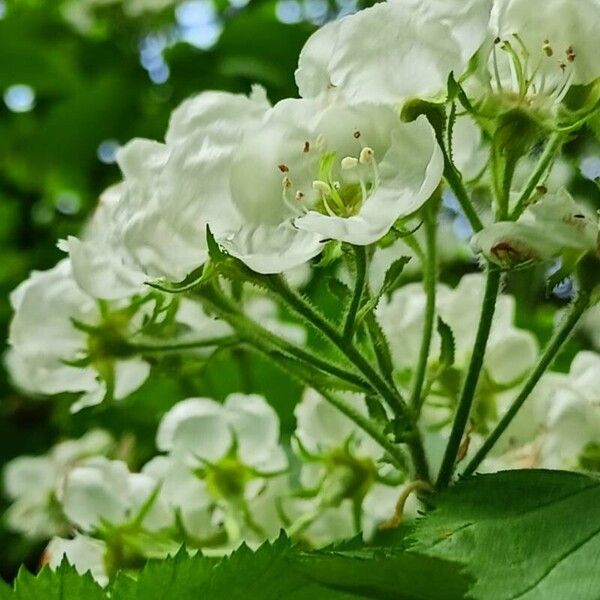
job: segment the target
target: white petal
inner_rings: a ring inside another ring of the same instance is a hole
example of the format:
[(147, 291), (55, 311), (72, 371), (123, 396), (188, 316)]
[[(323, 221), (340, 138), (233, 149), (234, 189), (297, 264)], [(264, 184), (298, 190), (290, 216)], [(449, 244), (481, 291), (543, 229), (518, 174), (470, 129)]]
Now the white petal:
[(115, 362), (115, 386), (114, 395), (117, 400), (124, 398), (139, 388), (146, 380), (150, 373), (150, 365), (139, 357)]
[(104, 542), (81, 535), (77, 535), (72, 539), (54, 538), (47, 547), (45, 552), (51, 569), (58, 569), (64, 557), (73, 566), (80, 575), (89, 572), (92, 576), (100, 585), (105, 586), (108, 584), (108, 577), (105, 567), (105, 555), (107, 551)]

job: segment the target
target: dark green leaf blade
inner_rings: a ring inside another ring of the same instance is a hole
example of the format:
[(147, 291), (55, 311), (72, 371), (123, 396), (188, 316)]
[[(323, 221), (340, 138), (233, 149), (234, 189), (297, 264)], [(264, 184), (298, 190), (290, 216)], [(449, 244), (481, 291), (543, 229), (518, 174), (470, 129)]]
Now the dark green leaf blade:
[(413, 533), (415, 551), (446, 560), (456, 560), (468, 565), (465, 569), (477, 579), (470, 596), (479, 600), (562, 600), (566, 599), (597, 600), (600, 596), (600, 480), (571, 472), (530, 470), (504, 472), (470, 478), (431, 500), (436, 509), (417, 524)]

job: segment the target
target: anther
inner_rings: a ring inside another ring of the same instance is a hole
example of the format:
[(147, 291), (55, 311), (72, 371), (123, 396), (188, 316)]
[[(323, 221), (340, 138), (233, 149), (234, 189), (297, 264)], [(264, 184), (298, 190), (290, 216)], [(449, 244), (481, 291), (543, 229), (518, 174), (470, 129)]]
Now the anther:
[(350, 170), (354, 169), (357, 165), (358, 163), (358, 159), (354, 157), (348, 156), (344, 158), (343, 158), (341, 162), (341, 168), (344, 170)]
[(566, 52), (567, 60), (567, 61), (571, 63), (575, 61), (576, 55), (575, 51), (573, 47), (574, 46), (569, 46), (569, 47)]
[(359, 139), (361, 136), (361, 132), (359, 130), (355, 130), (353, 134), (353, 136), (355, 139)]
[(283, 164), (279, 164), (277, 168), (281, 171), (279, 172), (285, 173), (289, 172), (289, 168), (287, 165)]
[(552, 48), (548, 39), (544, 40), (542, 48), (544, 52), (547, 57), (552, 57), (554, 53), (554, 52)]
[(310, 150), (310, 145), (309, 141), (305, 141), (304, 144), (303, 151), (304, 153), (308, 153)]
[(299, 190), (297, 191), (296, 192), (295, 197), (296, 201), (301, 202), (304, 197), (304, 193)]
[(330, 185), (325, 182), (321, 180), (315, 180), (312, 184), (313, 189), (323, 195), (330, 195), (332, 191)]
[(374, 156), (374, 152), (373, 149), (367, 146), (361, 150), (359, 157), (359, 161), (361, 164), (365, 164), (370, 163)]
[(496, 37), (494, 40), (494, 44), (498, 44), (502, 41), (500, 37)]
[(282, 180), (282, 187), (285, 189), (287, 189), (291, 187), (292, 183), (289, 177), (285, 176)]

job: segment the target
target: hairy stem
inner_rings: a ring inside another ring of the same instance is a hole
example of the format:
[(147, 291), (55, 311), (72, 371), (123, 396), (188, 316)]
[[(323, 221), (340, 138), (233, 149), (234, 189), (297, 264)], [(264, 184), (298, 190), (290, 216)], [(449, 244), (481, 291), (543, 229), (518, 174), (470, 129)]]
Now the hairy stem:
[(128, 342), (128, 347), (132, 350), (142, 353), (152, 353), (175, 352), (187, 350), (211, 347), (232, 345), (239, 341), (238, 337), (234, 335), (224, 336), (200, 339), (201, 340), (190, 340), (165, 344), (154, 344), (148, 343)]
[(437, 226), (436, 221), (437, 211), (435, 207), (427, 206), (425, 212), (426, 255), (423, 266), (424, 276), (423, 280), (426, 296), (426, 302), (420, 350), (412, 388), (410, 403), (417, 415), (421, 410), (422, 395), (433, 334), (436, 304), (437, 266)]
[(216, 290), (208, 288), (201, 291), (202, 299), (209, 304), (212, 310), (233, 327), (238, 332), (239, 336), (253, 344), (259, 343), (263, 345), (267, 343), (271, 348), (275, 348), (280, 351), (340, 380), (349, 384), (354, 388), (358, 388), (368, 392), (372, 390), (362, 377), (334, 363), (330, 360), (326, 360), (308, 350), (301, 348), (274, 334), (247, 317), (221, 293)]
[(407, 406), (399, 392), (393, 384), (382, 377), (378, 372), (353, 344), (347, 342), (334, 326), (289, 286), (281, 276), (269, 276), (267, 280), (272, 290), (291, 309), (309, 322), (332, 342), (361, 373), (373, 388), (389, 406), (397, 417), (402, 418), (409, 427), (409, 432), (406, 437), (406, 444), (408, 445), (416, 475), (420, 479), (429, 480), (429, 471), (421, 435), (411, 410)]
[(498, 424), (490, 434), (463, 472), (464, 475), (472, 475), (507, 428), (532, 392), (542, 376), (551, 365), (579, 321), (589, 304), (589, 299), (587, 294), (580, 293), (566, 317), (556, 330), (535, 367), (528, 377), (522, 389)]
[(501, 272), (489, 264), (487, 274), (484, 295), (478, 328), (470, 361), (460, 395), (456, 413), (436, 484), (439, 490), (447, 487), (452, 478), (459, 449), (471, 411), (482, 367), (487, 344), (495, 311), (496, 301), (500, 286)]
[(356, 273), (355, 284), (353, 293), (343, 329), (343, 337), (346, 343), (351, 342), (354, 336), (357, 313), (361, 305), (366, 281), (367, 261), (366, 250), (364, 246), (352, 246), (354, 252)]
[(516, 220), (524, 211), (533, 192), (544, 174), (555, 158), (561, 147), (565, 137), (563, 133), (554, 133), (549, 139), (543, 152), (537, 164), (521, 192), (511, 215), (511, 220)]

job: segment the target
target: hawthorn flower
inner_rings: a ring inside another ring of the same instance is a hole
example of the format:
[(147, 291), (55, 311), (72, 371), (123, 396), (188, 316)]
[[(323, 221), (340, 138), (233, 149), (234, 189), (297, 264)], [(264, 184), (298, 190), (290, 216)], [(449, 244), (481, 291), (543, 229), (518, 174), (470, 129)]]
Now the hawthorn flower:
[[(74, 412), (100, 403), (106, 398), (121, 400), (139, 388), (150, 375), (150, 364), (145, 358), (146, 351), (151, 352), (154, 346), (160, 348), (160, 340), (168, 335), (171, 346), (224, 336), (231, 332), (229, 326), (206, 315), (200, 304), (186, 298), (168, 298), (145, 286), (141, 294), (111, 302), (101, 302), (85, 293), (76, 282), (69, 259), (64, 259), (49, 271), (35, 272), (12, 293), (11, 301), (14, 312), (9, 334), (9, 349), (5, 360), (13, 382), (28, 393), (50, 395), (66, 392), (78, 392), (82, 394), (70, 409)], [(210, 347), (188, 350), (197, 354), (210, 353)]]
[(5, 494), (13, 501), (5, 514), (7, 525), (12, 529), (20, 532), (30, 538), (47, 538), (65, 531), (67, 524), (58, 500), (65, 478), (71, 469), (87, 457), (106, 453), (112, 445), (112, 437), (102, 430), (93, 430), (77, 440), (67, 440), (56, 445), (47, 454), (40, 456), (21, 456), (14, 459), (5, 466), (3, 474)]
[(466, 71), (469, 61), (481, 45), (486, 36), (492, 0), (426, 0), (388, 0), (322, 27), (309, 38), (300, 55), (296, 78), (301, 97), (311, 98), (326, 94), (332, 94), (352, 103), (368, 102), (398, 105), (408, 99), (437, 97), (445, 93), (448, 77), (453, 72), (457, 78)]
[(161, 498), (177, 512), (187, 540), (191, 543), (204, 548), (232, 547), (242, 542), (260, 542), (277, 535), (280, 522), (277, 512), (276, 498), (285, 487), (283, 474), (288, 468), (287, 458), (279, 442), (279, 422), (274, 410), (258, 395), (230, 394), (222, 405), (208, 398), (190, 398), (175, 405), (162, 419), (157, 434), (157, 448), (169, 453), (150, 462), (143, 470), (162, 481)]
[(555, 194), (548, 194), (539, 201), (526, 209), (516, 222), (499, 222), (486, 227), (472, 238), (471, 244), (474, 251), (482, 254), (489, 260), (504, 268), (508, 268), (532, 261), (539, 262), (562, 256), (569, 264), (588, 252), (598, 252), (599, 238), (600, 232), (597, 219), (591, 217), (575, 203), (573, 199), (564, 188)]
[(521, 411), (498, 442), (491, 455), (482, 465), (481, 470), (493, 470), (511, 468), (536, 468), (563, 469), (596, 472), (600, 471), (600, 387), (598, 381), (598, 370), (600, 366), (600, 354), (584, 351), (575, 356), (568, 374), (548, 372), (541, 380)]
[[(396, 502), (401, 492), (400, 484), (404, 481), (404, 476), (384, 461), (384, 450), (344, 415), (314, 391), (308, 389), (294, 411), (297, 421), (295, 450), (302, 460), (300, 479), (301, 489), (284, 505), (292, 523), (287, 527), (290, 534), (299, 535), (315, 546), (319, 546), (353, 536), (362, 531), (365, 537), (370, 537), (378, 525), (393, 515)], [(360, 396), (353, 395), (344, 398), (357, 410), (368, 416), (366, 401)]]
[(496, 37), (491, 59), (492, 84), (501, 92), (509, 90), (522, 98), (543, 97), (555, 104), (561, 103), (572, 85), (587, 85), (600, 77), (600, 67), (597, 60), (597, 30), (600, 25), (600, 3), (596, 0), (586, 0), (574, 3), (567, 0), (550, 0), (544, 3), (543, 10), (534, 2), (527, 0), (495, 0), (490, 26)]
[(174, 515), (169, 506), (163, 502), (158, 493), (161, 483), (147, 474), (130, 472), (125, 462), (95, 456), (75, 467), (66, 477), (60, 499), (64, 514), (79, 531), (71, 539), (53, 538), (46, 550), (46, 556), (51, 568), (56, 568), (64, 557), (80, 572), (90, 571), (93, 577), (102, 585), (106, 585), (110, 576), (118, 569), (140, 566), (146, 558), (163, 558), (178, 549), (179, 544), (173, 541)]
[(328, 104), (315, 100), (288, 99), (280, 102), (269, 111), (260, 126), (247, 134), (233, 158), (230, 186), (232, 200), (242, 216), (244, 225), (218, 240), (228, 252), (244, 261), (250, 268), (263, 273), (280, 272), (306, 262), (320, 251), (325, 240), (332, 239), (360, 245), (371, 244), (386, 234), (396, 220), (414, 214), (433, 193), (441, 180), (443, 159), (432, 129), (423, 118), (409, 124), (402, 123), (392, 109), (383, 106)]
[[(209, 223), (214, 236), (236, 227), (239, 220), (236, 211), (229, 201), (228, 176), (233, 153), (245, 130), (259, 122), (269, 105), (263, 90), (256, 87), (250, 97), (220, 92), (204, 92), (182, 103), (172, 114), (164, 143), (141, 139), (132, 140), (119, 151), (117, 158), (124, 176), (120, 191), (121, 196), (113, 211), (109, 240), (116, 239), (116, 246), (124, 251), (128, 266), (142, 274), (145, 279), (163, 278), (178, 282), (203, 265), (207, 258), (206, 229)], [(113, 251), (110, 243), (105, 245), (106, 251)]]

